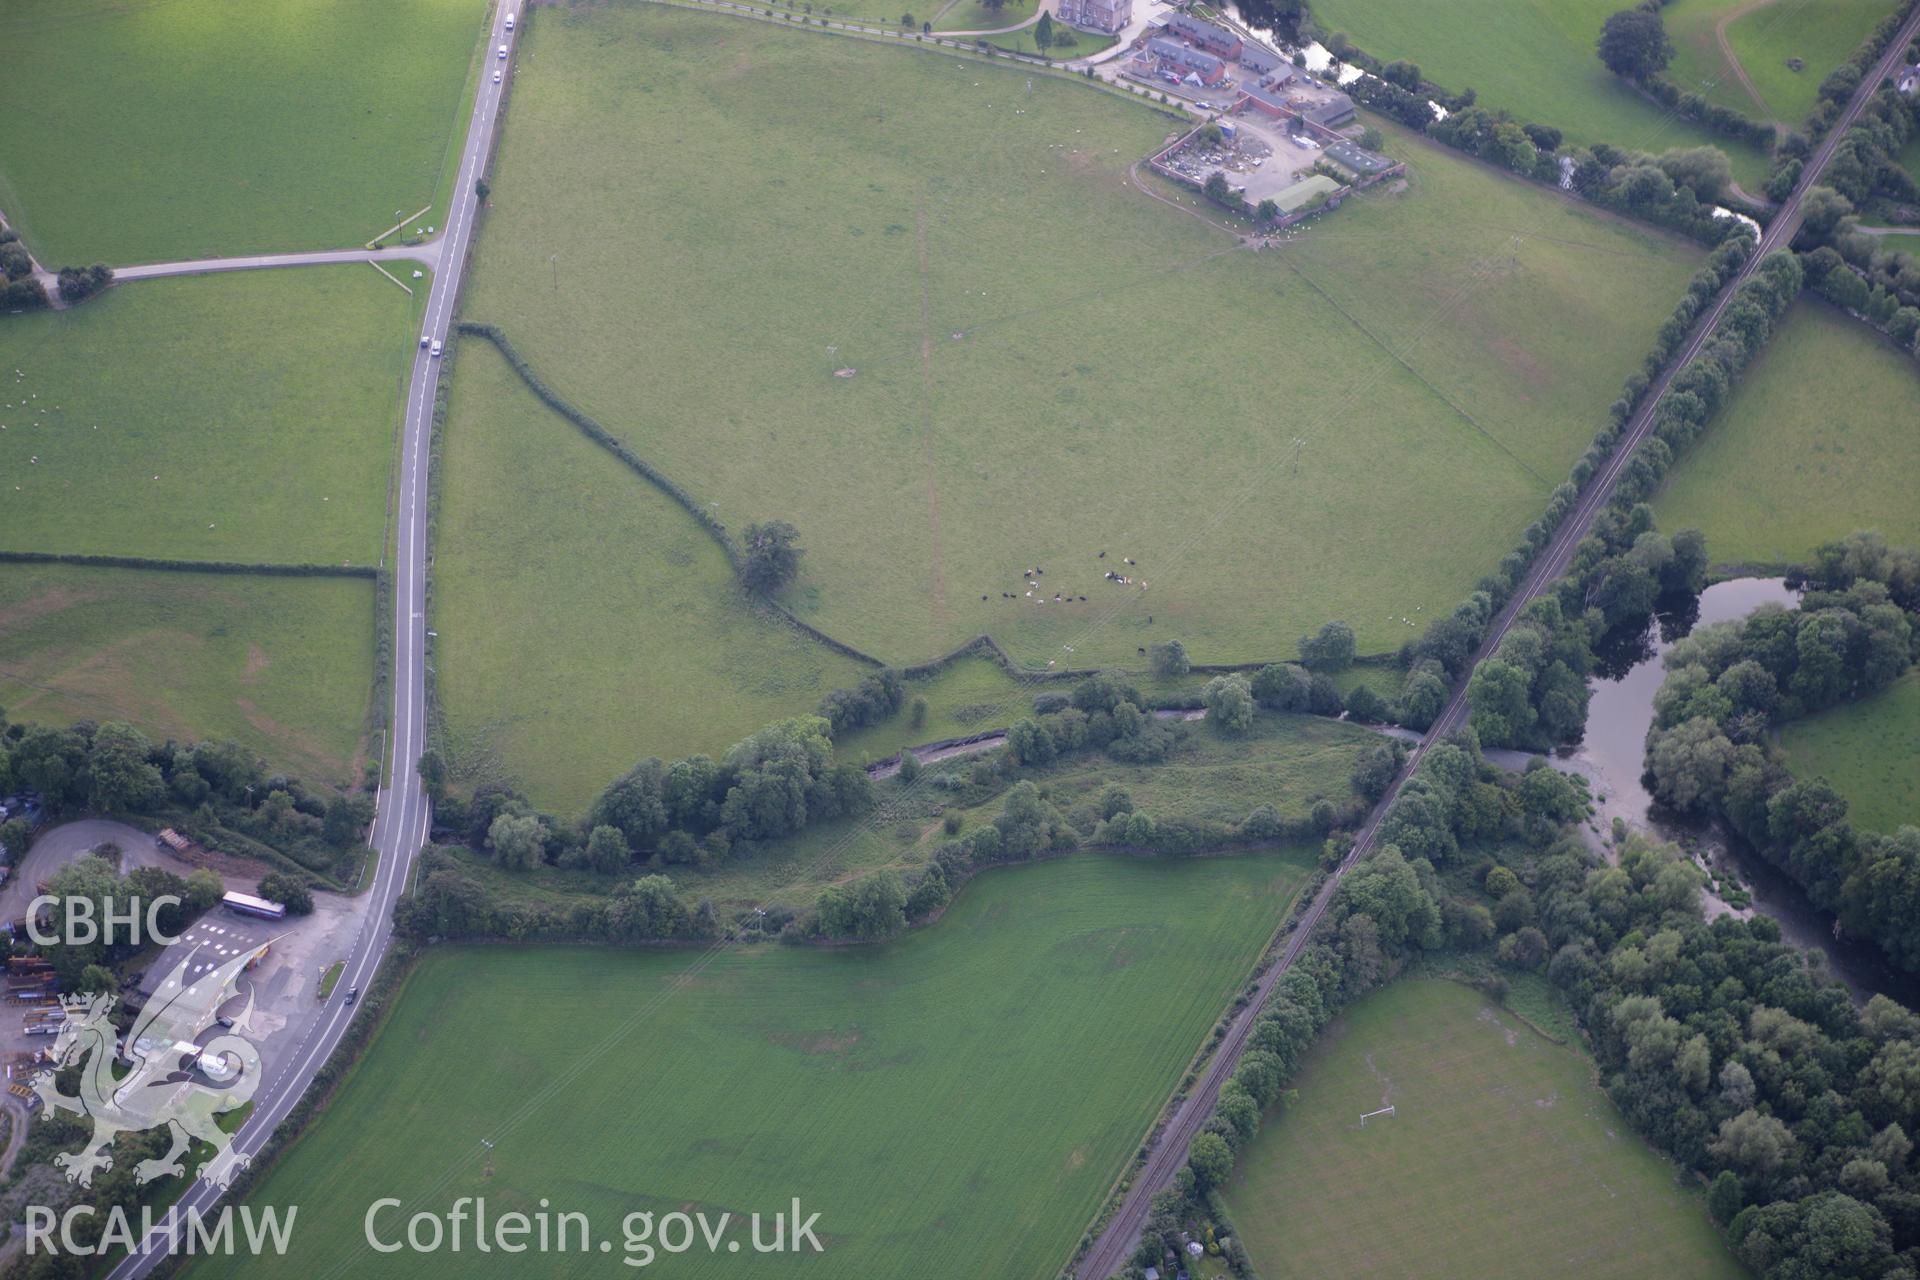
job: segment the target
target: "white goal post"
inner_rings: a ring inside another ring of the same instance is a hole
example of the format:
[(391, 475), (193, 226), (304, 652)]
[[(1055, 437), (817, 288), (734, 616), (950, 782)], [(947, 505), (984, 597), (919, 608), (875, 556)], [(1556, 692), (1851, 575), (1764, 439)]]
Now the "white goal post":
[(1374, 1111), (1363, 1113), (1360, 1117), (1360, 1127), (1364, 1128), (1368, 1119), (1383, 1116), (1391, 1116), (1395, 1115), (1395, 1108), (1392, 1104)]

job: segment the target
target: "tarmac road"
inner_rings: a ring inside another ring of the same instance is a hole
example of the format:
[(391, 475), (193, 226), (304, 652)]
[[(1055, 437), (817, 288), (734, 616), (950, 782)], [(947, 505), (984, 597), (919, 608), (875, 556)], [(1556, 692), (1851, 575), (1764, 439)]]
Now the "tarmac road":
[[(371, 840), (377, 862), (362, 921), (328, 1010), (255, 1096), (254, 1111), (233, 1139), (236, 1150), (249, 1156), (257, 1152), (298, 1103), (344, 1036), (354, 1011), (344, 1000), (346, 990), (370, 983), (390, 941), (392, 910), (429, 828), (429, 807), (416, 772), (425, 741), (425, 591), (429, 440), (440, 362), (417, 347), (404, 419), (394, 578), (393, 706), (389, 784), (380, 794)], [(490, 55), (482, 72), (445, 229), (438, 239), (439, 263), (427, 300), (424, 337), (446, 339), (479, 207), (474, 185), (486, 166), (506, 86), (494, 82), (489, 70), (509, 65)], [(164, 1223), (110, 1273), (115, 1280), (144, 1276), (165, 1255)], [(170, 1212), (210, 1212), (224, 1192), (210, 1183), (195, 1181)], [(503, 28), (510, 5), (497, 8), (485, 47), (514, 46), (517, 34)], [(345, 251), (347, 261), (374, 251)], [(419, 257), (419, 250), (407, 250), (401, 257)]]
[[(1122, 1202), (1074, 1273), (1085, 1280), (1106, 1280), (1123, 1266), (1137, 1245), (1155, 1192), (1170, 1184), (1223, 1085), (1237, 1064), (1258, 1014), (1269, 993), (1300, 952), (1327, 909), (1342, 877), (1373, 848), (1381, 821), (1429, 748), (1466, 723), (1468, 711), (1464, 681), (1358, 832), (1354, 848), (1322, 888), (1275, 963), (1262, 976), (1255, 998), (1236, 1016), (1204, 1074), (1172, 1116)], [(1798, 227), (1803, 201), (1831, 160), (1840, 141), (1920, 29), (1920, 9), (1909, 18), (1805, 166), (1799, 182), (1764, 233), (1755, 251), (1698, 323), (1690, 339), (1649, 392), (1607, 465), (1589, 481), (1575, 508), (1505, 608), (1497, 616), (1473, 661), (1476, 665), (1497, 648), (1521, 609), (1566, 570), (1597, 515), (1608, 506), (1617, 483), (1638, 447), (1652, 431), (1654, 414), (1674, 375), (1698, 355), (1740, 285), (1750, 278), (1765, 255), (1788, 245)]]

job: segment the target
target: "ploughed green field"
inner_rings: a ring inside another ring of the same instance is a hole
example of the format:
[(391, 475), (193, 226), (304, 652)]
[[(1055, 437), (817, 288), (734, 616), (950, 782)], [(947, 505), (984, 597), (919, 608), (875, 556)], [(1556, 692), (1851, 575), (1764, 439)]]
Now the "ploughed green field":
[[(1494, 1280), (1562, 1274), (1588, 1280), (1743, 1276), (1695, 1195), (1681, 1188), (1675, 1169), (1644, 1145), (1591, 1081), (1591, 1066), (1578, 1052), (1553, 1044), (1470, 988), (1439, 980), (1404, 980), (1364, 999), (1332, 1025), (1296, 1081), (1300, 1100), (1269, 1117), (1226, 1190), (1228, 1209), (1256, 1268), (1263, 1277), (1477, 1276)], [(1358, 1116), (1391, 1103), (1397, 1112), (1359, 1125)]]
[[(1164, 115), (1073, 84), (899, 48), (875, 47), (645, 5), (542, 11), (530, 31), (467, 314), (501, 326), (549, 381), (738, 529), (754, 519), (791, 519), (808, 552), (790, 601), (813, 623), (896, 664), (920, 660), (990, 631), (1025, 664), (1138, 665), (1145, 645), (1177, 635), (1200, 661), (1289, 656), (1299, 633), (1343, 615), (1371, 652), (1396, 648), (1428, 613), (1451, 605), (1508, 549), (1584, 445), (1698, 259), (1694, 249), (1597, 215), (1394, 135), (1414, 166), (1409, 188), (1353, 202), (1279, 251), (1254, 257), (1217, 230), (1143, 196), (1125, 176), (1174, 126)], [(592, 599), (580, 576), (554, 590)]]
[(233, 739), (312, 784), (354, 782), (354, 762), (363, 749), (374, 660), (374, 585), (370, 580), (167, 572), (40, 564), (0, 564), (0, 705), (11, 722), (62, 725), (81, 719), (129, 721), (157, 740)]
[(1716, 563), (1787, 563), (1804, 560), (1816, 546), (1859, 529), (1876, 529), (1897, 546), (1920, 542), (1920, 505), (1914, 502), (1914, 485), (1920, 477), (1920, 432), (1914, 431), (1914, 406), (1920, 398), (1920, 369), (1871, 328), (1824, 304), (1809, 300), (1797, 303), (1736, 387), (1728, 404), (1672, 470), (1654, 504), (1663, 528), (1700, 527), (1707, 533), (1709, 552)]
[[(1284, 818), (1304, 818), (1322, 797), (1341, 804), (1351, 798), (1350, 774), (1359, 754), (1380, 740), (1371, 731), (1320, 717), (1261, 713), (1245, 738), (1224, 738), (1199, 721), (1184, 724), (1182, 740), (1159, 765), (1126, 765), (1098, 752), (1085, 752), (1029, 775), (1046, 789), (1069, 823), (1087, 815), (1086, 832), (1100, 816), (1099, 798), (1109, 784), (1124, 787), (1136, 810), (1160, 821), (1201, 818), (1236, 825), (1261, 804), (1271, 804)], [(990, 822), (1004, 808), (1004, 792), (967, 807), (925, 779), (909, 787), (895, 779), (876, 782), (877, 810), (859, 819), (822, 824), (796, 837), (753, 848), (738, 845), (729, 858), (709, 866), (665, 868), (690, 902), (710, 898), (724, 914), (778, 901), (800, 911), (811, 907), (825, 887), (884, 868), (908, 871), (926, 865), (949, 835), (943, 821), (957, 813), (963, 833)], [(485, 855), (456, 852), (472, 876), (503, 897), (557, 905), (584, 897), (600, 899), (631, 879), (632, 872), (610, 875), (546, 867), (530, 873), (501, 871)], [(928, 772), (969, 770), (975, 758), (962, 755), (928, 766)]]
[(130, 282), (72, 310), (8, 317), (0, 328), (0, 512), (0, 547), (16, 550), (275, 563), (378, 563), (384, 547), (390, 473), (417, 317), (417, 302), (367, 266), (343, 265)]
[(855, 684), (867, 669), (751, 605), (717, 545), (682, 509), (536, 398), (489, 343), (461, 341), (441, 462), (434, 587), (435, 669), (455, 767), (470, 782), (509, 776), (537, 803), (564, 813), (583, 811), (601, 789), (643, 757), (717, 753), (776, 719), (813, 710), (828, 690)]
[(1859, 828), (1887, 833), (1902, 825), (1920, 825), (1920, 674), (1910, 673), (1889, 688), (1865, 700), (1841, 705), (1785, 725), (1778, 738), (1797, 777), (1826, 777), (1848, 801), (1849, 817)]
[[(1800, 128), (1815, 104), (1820, 81), (1853, 53), (1879, 22), (1897, 7), (1891, 0), (1821, 0), (1820, 4), (1785, 0), (1677, 0), (1660, 11), (1676, 54), (1666, 73), (1684, 88), (1703, 93), (1709, 100), (1760, 120), (1773, 119), (1790, 128)], [(1753, 87), (1742, 82), (1727, 50)], [(1804, 64), (1797, 72), (1787, 64), (1797, 58)]]
[[(940, 921), (887, 946), (836, 950), (770, 946), (725, 951), (695, 975), (687, 972), (697, 953), (684, 950), (437, 948), (427, 954), (386, 1026), (321, 1121), (251, 1195), (256, 1204), (299, 1204), (301, 1227), (285, 1257), (211, 1260), (194, 1275), (305, 1276), (328, 1274), (351, 1258), (353, 1275), (422, 1277), (528, 1275), (528, 1255), (370, 1253), (360, 1243), (371, 1200), (433, 1191), (436, 1210), (462, 1196), (485, 1195), (490, 1214), (538, 1206), (584, 1211), (620, 1254), (620, 1218), (635, 1211), (733, 1213), (742, 1239), (745, 1215), (800, 1204), (818, 1214), (825, 1255), (689, 1254), (660, 1258), (676, 1276), (1052, 1277), (1217, 1014), (1279, 922), (1302, 877), (1302, 861), (1266, 855), (1184, 862), (1085, 856), (988, 873), (971, 884)], [(608, 1257), (541, 1255), (531, 1265), (542, 1276), (608, 1275)], [(497, 1143), (481, 1162), (480, 1137)]]
[[(1767, 162), (1764, 154), (1673, 115), (1610, 73), (1597, 57), (1596, 45), (1604, 20), (1621, 6), (1613, 0), (1430, 0), (1315, 0), (1313, 16), (1324, 32), (1345, 32), (1357, 46), (1381, 60), (1404, 59), (1417, 63), (1428, 78), (1454, 92), (1472, 86), (1484, 107), (1509, 110), (1521, 119), (1560, 128), (1569, 142), (1599, 143), (1657, 153), (1672, 147), (1715, 145), (1728, 153), (1737, 179), (1753, 189), (1766, 178)], [(1731, 8), (1730, 0), (1706, 0), (1704, 8)]]
[(437, 223), (456, 166), (462, 107), (489, 8), (485, 0), (17, 0), (7, 5), (3, 26), (14, 55), (0, 86), (0, 206), (44, 264), (127, 263), (354, 245), (434, 200), (439, 206), (422, 220)]

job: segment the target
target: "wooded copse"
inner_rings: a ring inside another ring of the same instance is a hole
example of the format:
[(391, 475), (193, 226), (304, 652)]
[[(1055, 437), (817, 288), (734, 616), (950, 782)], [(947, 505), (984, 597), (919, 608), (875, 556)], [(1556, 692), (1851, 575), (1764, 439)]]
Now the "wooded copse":
[[(0, 716), (0, 794), (19, 788), (38, 793), (50, 817), (87, 813), (159, 819), (206, 846), (243, 856), (280, 856), (315, 874), (335, 878), (350, 874), (363, 855), (365, 831), (373, 816), (373, 797), (361, 791), (337, 794), (314, 789), (285, 774), (269, 775), (263, 761), (234, 742), (154, 743), (136, 727), (120, 722), (79, 722), (65, 729), (7, 723)], [(16, 861), (28, 846), (24, 820), (14, 819), (0, 828), (0, 841)]]
[(1908, 825), (1886, 833), (1859, 832), (1846, 820), (1847, 802), (1825, 778), (1797, 779), (1770, 740), (1770, 731), (1782, 723), (1883, 689), (1911, 669), (1918, 651), (1910, 611), (1920, 604), (1920, 554), (1891, 550), (1871, 535), (1856, 535), (1824, 548), (1809, 573), (1818, 574), (1795, 610), (1765, 605), (1747, 617), (1699, 629), (1673, 646), (1666, 657), (1667, 676), (1655, 699), (1656, 722), (1647, 742), (1647, 770), (1657, 799), (1679, 811), (1716, 814), (1803, 887), (1814, 904), (1835, 914), (1849, 934), (1871, 940), (1901, 969), (1920, 971), (1920, 827)]

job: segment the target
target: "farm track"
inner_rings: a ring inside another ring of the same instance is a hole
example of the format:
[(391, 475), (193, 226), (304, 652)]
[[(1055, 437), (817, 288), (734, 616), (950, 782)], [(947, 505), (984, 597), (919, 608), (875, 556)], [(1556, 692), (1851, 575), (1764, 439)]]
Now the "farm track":
[[(1238, 1064), (1259, 1013), (1277, 983), (1307, 945), (1347, 873), (1375, 847), (1381, 823), (1428, 750), (1467, 722), (1466, 682), (1459, 682), (1446, 706), (1364, 822), (1348, 855), (1329, 877), (1244, 1006), (1231, 1020), (1227, 1033), (1196, 1084), (1175, 1109), (1122, 1200), (1073, 1274), (1081, 1280), (1105, 1280), (1119, 1270), (1136, 1246), (1148, 1214), (1151, 1196), (1171, 1182), (1223, 1085)], [(1697, 357), (1740, 287), (1751, 279), (1766, 255), (1791, 243), (1804, 199), (1831, 162), (1839, 143), (1920, 29), (1920, 8), (1909, 17), (1820, 144), (1747, 261), (1724, 288), (1647, 395), (1607, 463), (1589, 480), (1571, 514), (1490, 627), (1468, 670), (1495, 652), (1521, 610), (1564, 572), (1597, 516), (1604, 510), (1635, 452), (1652, 432), (1655, 413), (1676, 374)]]
[(1714, 33), (1718, 47), (1732, 73), (1767, 120), (1775, 119), (1774, 113), (1752, 80), (1730, 44), (1726, 32), (1732, 22), (1753, 11), (1771, 5), (1776, 0), (1749, 0), (1751, 1), (1722, 16), (1715, 24)]
[(392, 246), (379, 249), (360, 248), (207, 259), (197, 259), (126, 266), (114, 269), (115, 282), (233, 271), (364, 262), (415, 261), (438, 267), (443, 242), (436, 238), (415, 246)]

